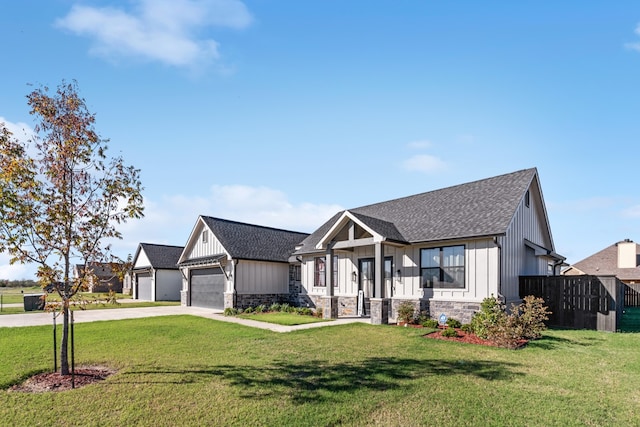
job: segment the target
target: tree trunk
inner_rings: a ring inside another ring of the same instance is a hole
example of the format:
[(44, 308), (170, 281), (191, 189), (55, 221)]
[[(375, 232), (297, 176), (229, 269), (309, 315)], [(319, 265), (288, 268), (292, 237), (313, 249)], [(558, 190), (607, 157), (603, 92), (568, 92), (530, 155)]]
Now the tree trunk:
[(60, 375), (68, 375), (70, 374), (68, 358), (68, 347), (69, 325), (69, 308), (68, 301), (63, 301), (63, 324), (61, 341), (60, 354)]

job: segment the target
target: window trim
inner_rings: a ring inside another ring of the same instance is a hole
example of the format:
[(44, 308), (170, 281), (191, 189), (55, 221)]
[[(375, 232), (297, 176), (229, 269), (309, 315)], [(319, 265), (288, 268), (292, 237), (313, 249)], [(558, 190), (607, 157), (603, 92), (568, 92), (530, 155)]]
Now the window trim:
[[(466, 245), (462, 244), (463, 245), (452, 245), (436, 247), (430, 247), (420, 248), (419, 257), (420, 255), (420, 288), (427, 289), (449, 289), (451, 290), (466, 289), (466, 267), (467, 263), (466, 256)], [(445, 266), (444, 263), (445, 258), (443, 254), (445, 248), (462, 248), (463, 261), (463, 265)], [(433, 266), (427, 267), (423, 266), (423, 251), (427, 250), (438, 250), (439, 255), (439, 266)], [(443, 279), (447, 270), (458, 269), (461, 267), (463, 268), (462, 283), (456, 282), (447, 282)], [(429, 269), (438, 269), (439, 275), (439, 281), (430, 284), (425, 282), (424, 277), (425, 270)]]

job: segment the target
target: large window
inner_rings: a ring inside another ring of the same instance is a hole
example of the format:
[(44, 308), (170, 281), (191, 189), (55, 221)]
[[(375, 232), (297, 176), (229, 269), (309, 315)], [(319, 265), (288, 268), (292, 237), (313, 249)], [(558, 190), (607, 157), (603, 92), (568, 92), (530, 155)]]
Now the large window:
[(316, 257), (314, 260), (314, 286), (318, 287), (322, 287), (326, 286), (325, 257)]
[(462, 244), (458, 246), (453, 246), (421, 249), (421, 264), (422, 288), (465, 288), (465, 248)]
[[(318, 287), (322, 287), (326, 286), (326, 261), (324, 257), (317, 257), (314, 261), (314, 286)], [(334, 287), (338, 286), (338, 258), (335, 254), (332, 260), (332, 278)]]

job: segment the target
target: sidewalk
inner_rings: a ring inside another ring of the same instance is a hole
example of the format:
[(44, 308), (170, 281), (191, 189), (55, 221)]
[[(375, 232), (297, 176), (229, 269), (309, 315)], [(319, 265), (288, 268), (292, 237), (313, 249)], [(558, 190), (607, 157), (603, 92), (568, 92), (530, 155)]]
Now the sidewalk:
[[(151, 317), (173, 315), (189, 315), (198, 316), (224, 322), (235, 323), (247, 326), (279, 332), (290, 332), (298, 330), (332, 326), (353, 323), (371, 323), (369, 318), (345, 318), (327, 322), (321, 322), (292, 326), (280, 325), (223, 315), (221, 310), (195, 307), (173, 306), (162, 306), (160, 307), (128, 308), (81, 310), (74, 311), (74, 322), (78, 323)], [(19, 327), (53, 325), (53, 313), (38, 312), (34, 313), (0, 315), (0, 327)], [(57, 325), (62, 323), (62, 319), (59, 315), (56, 321)]]

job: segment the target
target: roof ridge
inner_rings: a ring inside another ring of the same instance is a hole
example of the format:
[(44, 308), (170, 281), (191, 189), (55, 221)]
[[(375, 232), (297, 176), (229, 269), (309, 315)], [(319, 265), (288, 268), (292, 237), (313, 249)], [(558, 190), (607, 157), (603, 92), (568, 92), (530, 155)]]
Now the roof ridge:
[(346, 210), (352, 211), (358, 209), (366, 208), (378, 205), (385, 204), (398, 201), (417, 197), (431, 193), (435, 193), (460, 187), (470, 185), (500, 178), (525, 172), (532, 171), (537, 172), (537, 167), (532, 167), (511, 172), (495, 176), (484, 178), (445, 187), (405, 196), (387, 200), (381, 202), (373, 203), (366, 205), (351, 208)]
[(269, 230), (300, 234), (309, 235), (310, 233), (303, 232), (274, 227), (255, 224), (239, 221), (205, 215), (200, 215), (200, 217), (210, 219), (216, 221), (224, 222), (232, 224), (242, 225)]

